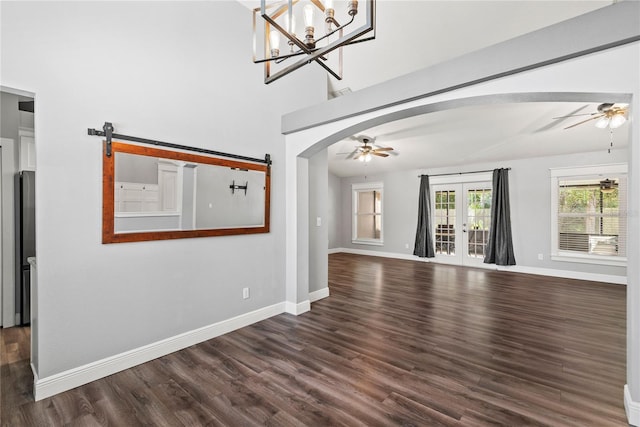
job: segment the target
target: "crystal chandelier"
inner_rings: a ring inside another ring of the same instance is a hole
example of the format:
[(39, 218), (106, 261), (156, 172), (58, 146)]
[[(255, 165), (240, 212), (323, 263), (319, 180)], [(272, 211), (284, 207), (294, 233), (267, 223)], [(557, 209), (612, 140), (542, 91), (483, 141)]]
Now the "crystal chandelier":
[[(332, 0), (261, 0), (261, 7), (253, 9), (253, 62), (264, 63), (265, 83), (270, 83), (311, 62), (316, 62), (338, 80), (342, 80), (342, 50), (345, 45), (375, 39), (375, 0), (350, 0), (346, 1)], [(263, 56), (259, 58), (257, 51), (259, 45), (263, 45)], [(303, 27), (299, 26), (300, 22), (304, 23)]]

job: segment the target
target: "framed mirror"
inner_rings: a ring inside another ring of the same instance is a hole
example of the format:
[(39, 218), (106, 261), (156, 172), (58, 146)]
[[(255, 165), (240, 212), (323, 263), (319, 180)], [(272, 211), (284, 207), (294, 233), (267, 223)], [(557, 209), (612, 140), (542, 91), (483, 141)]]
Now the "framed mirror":
[(103, 210), (102, 243), (115, 243), (242, 234), (269, 233), (270, 214), (270, 166), (266, 163), (255, 163), (136, 145), (113, 141), (111, 145), (112, 155), (107, 157), (105, 142), (103, 160)]

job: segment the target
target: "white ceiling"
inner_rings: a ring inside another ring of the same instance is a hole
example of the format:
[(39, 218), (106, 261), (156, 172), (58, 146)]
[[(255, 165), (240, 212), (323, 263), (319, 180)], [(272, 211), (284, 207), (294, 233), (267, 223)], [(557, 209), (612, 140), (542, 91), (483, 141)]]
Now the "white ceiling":
[[(505, 160), (593, 151), (601, 151), (605, 160), (611, 139), (610, 131), (596, 128), (593, 121), (568, 129), (564, 128), (590, 117), (582, 116), (560, 119), (553, 118), (574, 114), (589, 114), (595, 112), (598, 104), (565, 102), (555, 103), (528, 102), (466, 107), (408, 118), (372, 128), (359, 134), (375, 138), (375, 145), (394, 148), (393, 154), (385, 158), (375, 157), (368, 163), (346, 158), (360, 143), (352, 139), (343, 140), (328, 148), (329, 171), (340, 177), (366, 175), (396, 170), (421, 169)], [(628, 146), (628, 122), (613, 132), (614, 149)]]
[[(467, 107), (410, 118), (376, 127), (360, 133), (377, 139), (376, 145), (393, 147), (395, 155), (384, 158), (376, 158), (367, 163), (344, 158), (352, 151), (359, 142), (349, 139), (336, 143), (328, 149), (329, 170), (340, 177), (410, 169), (431, 168), (482, 162), (601, 150), (606, 154), (610, 141), (609, 131), (595, 128), (591, 122), (568, 130), (563, 129), (581, 118), (558, 120), (552, 118), (570, 114), (595, 112), (598, 104), (574, 103), (544, 103), (538, 102)], [(483, 48), (609, 5), (615, 1), (581, 0), (530, 1), (526, 0), (495, 1), (473, 0), (469, 1), (377, 0), (376, 39), (344, 48), (344, 69), (342, 82), (328, 76), (330, 96), (340, 92), (356, 91), (417, 70), (428, 67)], [(627, 123), (614, 133), (615, 148), (626, 147), (628, 140)]]
[(343, 80), (328, 79), (333, 91), (348, 88), (355, 91), (419, 69), (425, 68), (568, 19), (611, 4), (614, 1), (584, 0), (505, 0), (497, 1), (475, 0), (468, 1), (448, 0), (442, 1), (420, 0), (376, 0), (376, 40), (344, 47), (344, 63)]

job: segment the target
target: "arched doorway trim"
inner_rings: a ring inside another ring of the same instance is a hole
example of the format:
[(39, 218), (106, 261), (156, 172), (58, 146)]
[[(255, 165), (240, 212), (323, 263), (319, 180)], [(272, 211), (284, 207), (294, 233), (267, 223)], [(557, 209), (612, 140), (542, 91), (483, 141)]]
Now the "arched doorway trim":
[[(618, 102), (630, 102), (629, 174), (628, 257), (635, 260), (640, 254), (640, 197), (635, 197), (640, 190), (640, 128), (633, 123), (640, 123), (640, 82), (637, 78), (640, 73), (640, 43), (636, 42), (542, 67), (427, 98), (368, 112), (292, 133), (285, 136), (286, 193), (286, 297), (292, 313), (299, 314), (309, 309), (308, 294), (308, 226), (308, 185), (308, 158), (334, 142), (375, 125), (428, 112), (437, 108), (460, 106), (467, 102), (514, 99), (533, 95), (553, 100), (603, 101), (598, 96), (617, 97)], [(640, 425), (640, 326), (640, 314), (636, 307), (640, 307), (640, 266), (630, 262), (627, 268), (627, 297), (629, 309), (627, 315), (627, 385), (625, 389), (625, 403), (630, 424)], [(613, 66), (616, 70), (615, 78), (603, 79)]]

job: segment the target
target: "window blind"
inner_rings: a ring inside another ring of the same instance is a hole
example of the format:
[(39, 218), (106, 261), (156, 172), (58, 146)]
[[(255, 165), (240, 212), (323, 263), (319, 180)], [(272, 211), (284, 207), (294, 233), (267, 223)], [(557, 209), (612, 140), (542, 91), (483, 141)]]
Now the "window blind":
[(626, 257), (626, 242), (627, 184), (626, 175), (618, 175), (605, 178), (600, 176), (596, 177), (582, 177), (560, 178), (558, 182), (558, 250), (576, 252), (590, 255)]

